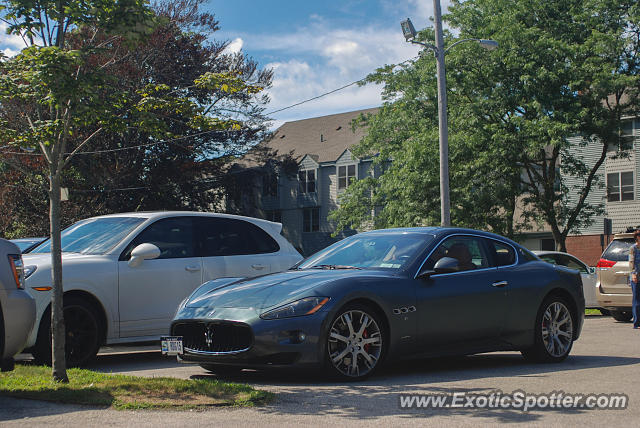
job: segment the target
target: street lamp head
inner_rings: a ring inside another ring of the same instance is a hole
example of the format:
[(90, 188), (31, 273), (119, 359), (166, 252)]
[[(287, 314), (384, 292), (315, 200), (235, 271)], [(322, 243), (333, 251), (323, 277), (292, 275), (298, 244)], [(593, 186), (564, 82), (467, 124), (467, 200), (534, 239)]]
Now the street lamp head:
[(401, 22), (401, 26), (403, 34), (407, 42), (415, 38), (417, 33), (410, 19), (408, 17), (407, 19)]
[(498, 46), (498, 42), (493, 40), (481, 39), (478, 41), (481, 46), (488, 50), (493, 50), (497, 48)]

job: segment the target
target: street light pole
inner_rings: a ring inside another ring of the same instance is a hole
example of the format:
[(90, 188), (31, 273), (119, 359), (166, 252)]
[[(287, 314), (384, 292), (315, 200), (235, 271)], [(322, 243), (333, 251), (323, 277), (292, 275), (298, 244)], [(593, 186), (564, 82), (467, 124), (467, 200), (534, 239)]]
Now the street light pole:
[(444, 62), (445, 51), (442, 24), (440, 0), (434, 0), (434, 9), (436, 49), (438, 102), (439, 134), (440, 187), (441, 203), (441, 227), (447, 227), (451, 226), (450, 211), (450, 198), (449, 177), (448, 154), (448, 131), (447, 108), (446, 79), (445, 60)]
[(452, 44), (449, 48), (445, 48), (444, 43), (440, 2), (439, 0), (434, 0), (435, 42), (435, 46), (431, 44), (418, 41), (415, 40), (416, 32), (410, 19), (401, 22), (402, 30), (406, 40), (412, 43), (424, 46), (432, 50), (436, 56), (437, 70), (438, 108), (439, 130), (440, 184), (441, 210), (441, 226), (446, 227), (451, 226), (450, 211), (450, 196), (448, 154), (448, 131), (445, 54), (452, 47), (460, 43), (468, 41), (473, 41), (477, 42), (486, 49), (495, 49), (498, 45), (494, 40), (474, 39), (466, 39), (460, 40)]

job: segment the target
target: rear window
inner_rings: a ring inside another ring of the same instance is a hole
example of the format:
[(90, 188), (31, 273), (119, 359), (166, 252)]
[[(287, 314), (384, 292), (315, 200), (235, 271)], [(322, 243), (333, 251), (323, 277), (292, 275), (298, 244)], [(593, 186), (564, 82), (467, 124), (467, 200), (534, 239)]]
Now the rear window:
[(633, 245), (634, 241), (631, 237), (627, 239), (616, 239), (612, 241), (603, 254), (602, 258), (612, 261), (627, 261), (628, 259), (630, 248)]

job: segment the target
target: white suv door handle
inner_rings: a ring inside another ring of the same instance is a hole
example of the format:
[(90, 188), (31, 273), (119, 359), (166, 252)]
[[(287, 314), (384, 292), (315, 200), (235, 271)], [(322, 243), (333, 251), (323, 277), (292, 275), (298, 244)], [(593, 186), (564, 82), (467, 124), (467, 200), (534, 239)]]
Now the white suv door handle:
[(258, 264), (254, 264), (253, 263), (252, 268), (256, 270), (261, 270), (265, 268), (265, 265)]
[(200, 271), (200, 267), (198, 266), (186, 266), (185, 269), (186, 270), (190, 272), (193, 272)]

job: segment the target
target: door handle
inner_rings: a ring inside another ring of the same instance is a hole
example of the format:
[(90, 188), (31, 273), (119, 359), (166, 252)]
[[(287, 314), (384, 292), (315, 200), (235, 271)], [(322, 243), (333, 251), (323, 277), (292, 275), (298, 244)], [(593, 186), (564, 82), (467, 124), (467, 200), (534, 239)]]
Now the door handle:
[(198, 266), (186, 266), (185, 269), (186, 271), (193, 272), (200, 271), (200, 267)]
[(508, 282), (506, 281), (497, 281), (499, 282), (495, 282), (491, 285), (494, 287), (500, 288), (504, 287), (508, 285)]
[(258, 264), (255, 264), (251, 265), (253, 269), (257, 270), (261, 270), (265, 268), (265, 265)]
[(626, 276), (631, 274), (631, 271), (618, 271), (614, 273), (616, 274), (614, 275), (621, 276)]

